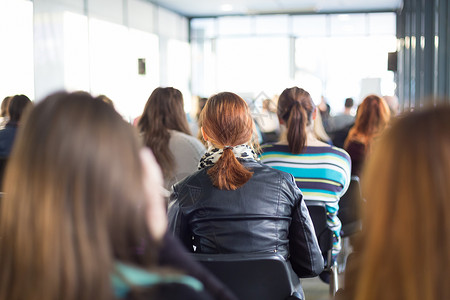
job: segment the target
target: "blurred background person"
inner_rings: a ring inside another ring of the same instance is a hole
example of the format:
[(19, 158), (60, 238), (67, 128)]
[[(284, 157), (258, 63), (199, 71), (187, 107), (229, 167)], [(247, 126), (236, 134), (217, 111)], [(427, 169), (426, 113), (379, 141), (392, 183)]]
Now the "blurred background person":
[(113, 107), (114, 107), (114, 103), (113, 102), (110, 98), (105, 95), (101, 94), (94, 98), (101, 101), (102, 101)]
[(184, 103), (182, 94), (179, 90), (172, 87), (158, 87), (153, 91), (148, 100), (138, 124), (138, 128), (143, 138), (145, 145), (152, 150), (162, 170), (164, 178), (165, 186), (168, 190), (175, 183), (197, 170), (198, 162), (205, 151), (205, 147), (199, 140), (192, 136), (190, 130), (184, 109)]
[(8, 107), (9, 119), (4, 129), (0, 130), (0, 157), (9, 157), (11, 150), (12, 149), (21, 118), (27, 108), (32, 105), (31, 101), (27, 96), (23, 95), (16, 95), (12, 96)]
[(1, 104), (0, 121), (0, 130), (3, 129), (9, 120), (9, 104), (12, 97), (10, 96), (8, 96), (4, 98)]
[(367, 201), (363, 211), (363, 231), (353, 257), (349, 262), (345, 276), (345, 293), (337, 299), (356, 300), (373, 300), (377, 299), (392, 300), (405, 299), (412, 300), (435, 299), (450, 299), (450, 292), (448, 288), (447, 271), (450, 266), (450, 219), (448, 215), (450, 208), (450, 186), (447, 181), (450, 176), (450, 106), (439, 106), (408, 114), (393, 122), (392, 126), (375, 142), (364, 171), (363, 192)]
[(358, 108), (354, 126), (350, 130), (344, 144), (344, 149), (347, 151), (351, 158), (352, 164), (352, 175), (360, 176), (366, 157), (370, 151), (370, 147), (373, 140), (375, 138), (388, 126), (390, 118), (390, 111), (386, 102), (380, 97), (376, 95), (369, 95), (361, 103)]
[(259, 127), (260, 131), (262, 135), (262, 143), (275, 142), (279, 139), (280, 130), (278, 118), (276, 112), (276, 104), (270, 99), (265, 99), (262, 103), (262, 107), (261, 111), (256, 114), (254, 118), (255, 121)]

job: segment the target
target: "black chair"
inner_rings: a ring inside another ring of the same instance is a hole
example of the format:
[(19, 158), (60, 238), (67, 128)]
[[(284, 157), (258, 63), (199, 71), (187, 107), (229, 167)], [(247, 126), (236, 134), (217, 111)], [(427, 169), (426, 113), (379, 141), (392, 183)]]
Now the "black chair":
[(339, 202), (339, 206), (338, 217), (342, 224), (341, 237), (348, 237), (360, 231), (362, 227), (360, 212), (361, 207), (364, 202), (361, 193), (360, 181), (358, 176), (352, 176), (349, 187), (345, 194), (341, 198)]
[(193, 254), (194, 259), (198, 261), (216, 276), (220, 280), (241, 300), (277, 300), (300, 299), (300, 295), (297, 291), (300, 287), (300, 282), (297, 276), (293, 276), (294, 274), (288, 262), (281, 256), (277, 254), (263, 253), (252, 253), (248, 254)]
[(317, 239), (324, 258), (326, 262), (323, 272), (329, 273), (329, 286), (330, 296), (334, 296), (339, 287), (338, 280), (338, 275), (337, 262), (332, 260), (333, 233), (331, 229), (327, 226), (327, 212), (326, 207), (324, 202), (316, 201), (305, 201), (311, 217), (314, 227)]

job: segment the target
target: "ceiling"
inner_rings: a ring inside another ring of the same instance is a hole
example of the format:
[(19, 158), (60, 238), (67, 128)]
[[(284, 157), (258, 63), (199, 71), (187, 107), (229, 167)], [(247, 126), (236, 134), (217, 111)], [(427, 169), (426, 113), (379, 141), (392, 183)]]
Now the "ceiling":
[(382, 11), (394, 11), (402, 7), (403, 0), (147, 0), (153, 3), (178, 13), (187, 17), (202, 17), (232, 15), (265, 14), (280, 14), (321, 13), (344, 12), (359, 12)]

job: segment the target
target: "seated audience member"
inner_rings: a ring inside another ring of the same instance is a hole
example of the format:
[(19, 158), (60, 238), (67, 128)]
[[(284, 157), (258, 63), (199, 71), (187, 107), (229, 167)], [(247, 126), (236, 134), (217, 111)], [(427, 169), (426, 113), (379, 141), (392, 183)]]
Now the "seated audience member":
[(11, 150), (13, 146), (19, 123), (23, 114), (25, 110), (28, 106), (32, 105), (32, 103), (28, 97), (24, 95), (16, 95), (11, 98), (8, 108), (9, 116), (9, 120), (6, 125), (4, 129), (0, 130), (0, 157), (9, 157)]
[(184, 108), (182, 93), (177, 89), (170, 87), (163, 88), (159, 87), (154, 90), (150, 96), (146, 104), (142, 115), (138, 123), (138, 127), (143, 137), (145, 145), (151, 148), (162, 170), (166, 188), (170, 188), (175, 183), (197, 170), (198, 163), (205, 150), (204, 145), (197, 139), (191, 135)]
[(346, 98), (345, 101), (344, 107), (344, 111), (331, 118), (330, 122), (331, 126), (330, 130), (333, 132), (341, 129), (348, 126), (349, 125), (353, 124), (355, 119), (351, 112), (352, 108), (353, 108), (354, 102), (353, 98)]
[(114, 103), (110, 98), (105, 95), (101, 94), (102, 95), (98, 95), (95, 99), (100, 100), (112, 106), (113, 107), (114, 107)]
[(265, 99), (262, 103), (262, 107), (261, 111), (257, 111), (254, 119), (256, 123), (259, 127), (262, 135), (262, 143), (274, 142), (278, 140), (280, 131), (278, 119), (276, 112), (276, 106), (271, 99)]
[(162, 189), (162, 178), (161, 173), (150, 151), (141, 147), (137, 132), (121, 118), (111, 106), (93, 98), (89, 94), (77, 92), (72, 94), (62, 93), (53, 95), (36, 105), (22, 125), (6, 171), (5, 192), (0, 208), (0, 300), (65, 300), (158, 299), (212, 299), (200, 282), (192, 277), (159, 266), (158, 261), (168, 263), (159, 250), (164, 248), (167, 219), (164, 202), (160, 193)]
[(243, 99), (234, 93), (224, 92), (213, 96), (208, 100), (201, 116), (203, 136), (210, 146), (200, 162), (198, 171), (175, 185), (169, 206), (169, 226), (171, 231), (178, 236), (189, 251), (200, 253), (216, 254), (233, 253), (278, 253), (289, 260), (298, 277), (315, 277), (322, 271), (324, 264), (309, 214), (301, 193), (295, 184), (292, 175), (266, 166), (257, 161), (257, 157), (252, 148), (251, 142), (254, 126), (247, 104)]
[(349, 131), (354, 124), (356, 118), (352, 114), (352, 109), (354, 105), (354, 101), (353, 98), (345, 98), (345, 107), (343, 112), (333, 117), (330, 121), (331, 124), (330, 135), (332, 138), (332, 143), (337, 147), (344, 148), (344, 143)]
[(0, 130), (4, 128), (9, 120), (9, 112), (8, 110), (10, 101), (12, 97), (10, 96), (6, 96), (8, 97), (5, 97), (1, 104), (0, 121)]
[(364, 228), (354, 255), (347, 265), (344, 293), (337, 299), (356, 300), (391, 300), (406, 299), (411, 300), (450, 299), (450, 292), (447, 281), (447, 272), (450, 267), (450, 186), (448, 182), (450, 175), (450, 106), (439, 106), (414, 112), (393, 121), (393, 125), (374, 143), (371, 155), (368, 159), (363, 175), (362, 188), (367, 201), (363, 213)]
[(309, 93), (301, 88), (293, 87), (284, 90), (279, 98), (277, 111), (280, 122), (286, 129), (279, 142), (275, 144), (267, 144), (262, 146), (261, 161), (265, 164), (276, 169), (288, 172), (294, 176), (296, 185), (300, 188), (304, 196), (304, 200), (322, 201), (326, 203), (328, 227), (334, 232), (333, 255), (333, 260), (341, 250), (340, 232), (342, 227), (338, 215), (340, 197), (346, 192), (350, 182), (351, 165), (349, 156), (343, 149), (337, 148), (318, 140), (314, 132), (314, 123), (319, 113)]
[(370, 153), (370, 147), (373, 140), (378, 135), (387, 127), (390, 119), (390, 111), (388, 106), (382, 98), (376, 95), (368, 95), (362, 102), (358, 108), (354, 126), (350, 130), (344, 144), (344, 148), (350, 155), (352, 163), (352, 175), (360, 176), (363, 165), (367, 155)]

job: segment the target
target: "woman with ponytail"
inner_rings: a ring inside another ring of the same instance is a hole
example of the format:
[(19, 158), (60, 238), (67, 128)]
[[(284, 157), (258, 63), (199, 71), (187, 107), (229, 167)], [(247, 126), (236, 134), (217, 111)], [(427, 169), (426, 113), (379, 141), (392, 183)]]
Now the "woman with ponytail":
[(276, 252), (289, 259), (293, 269), (298, 277), (312, 277), (317, 275), (323, 270), (323, 259), (315, 235), (313, 226), (300, 190), (296, 186), (292, 175), (261, 164), (252, 148), (251, 142), (254, 126), (247, 103), (235, 93), (224, 92), (213, 96), (208, 100), (201, 114), (203, 136), (210, 147), (200, 161), (198, 171), (175, 185), (169, 206), (169, 229), (180, 238), (189, 251), (201, 253), (217, 254), (222, 253), (246, 253), (263, 252), (272, 253)]
[(284, 90), (279, 98), (277, 110), (280, 124), (285, 126), (286, 130), (279, 143), (263, 145), (261, 157), (262, 162), (276, 169), (291, 173), (295, 178), (296, 183), (303, 193), (305, 201), (322, 201), (326, 203), (328, 221), (328, 225), (334, 233), (333, 258), (337, 256), (341, 248), (340, 237), (341, 223), (337, 216), (339, 207), (338, 203), (340, 198), (346, 191), (349, 185), (351, 165), (350, 157), (344, 150), (327, 144), (318, 140), (313, 132), (314, 122), (317, 114), (317, 110), (309, 93), (301, 88), (293, 87)]

